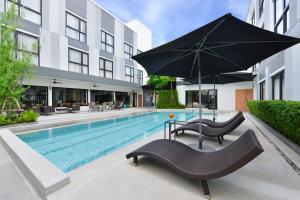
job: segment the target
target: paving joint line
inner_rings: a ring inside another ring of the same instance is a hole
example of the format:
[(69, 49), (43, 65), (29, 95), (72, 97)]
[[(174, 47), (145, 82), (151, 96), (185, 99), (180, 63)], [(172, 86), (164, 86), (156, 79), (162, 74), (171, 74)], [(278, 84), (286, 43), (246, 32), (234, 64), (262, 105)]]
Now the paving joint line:
[(269, 136), (268, 136), (264, 133), (263, 132), (254, 122), (249, 116), (246, 116), (248, 119), (256, 128), (263, 136), (273, 147), (279, 154), (292, 168), (299, 176), (300, 174), (300, 169), (286, 154), (271, 140)]

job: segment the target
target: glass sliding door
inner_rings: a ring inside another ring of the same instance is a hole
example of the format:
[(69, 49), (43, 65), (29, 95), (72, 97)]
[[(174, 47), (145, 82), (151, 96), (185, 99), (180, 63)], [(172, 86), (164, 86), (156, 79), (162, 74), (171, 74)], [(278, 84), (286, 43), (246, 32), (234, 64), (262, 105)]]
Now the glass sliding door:
[[(22, 99), (22, 107), (26, 108), (26, 109), (35, 107), (39, 106), (43, 106), (48, 105), (48, 89), (47, 87), (37, 86), (30, 86), (24, 93)], [(23, 86), (27, 88), (29, 86)]]
[(120, 101), (124, 102), (124, 107), (130, 107), (130, 94), (127, 92), (116, 92), (116, 101)]
[(52, 91), (52, 100), (53, 106), (57, 107), (61, 107), (61, 106), (65, 107), (69, 107), (73, 105), (87, 106), (87, 90), (81, 89), (63, 88), (53, 88)]
[[(217, 109), (217, 90), (216, 90), (210, 89), (212, 90), (203, 90), (201, 91), (201, 95), (202, 107), (204, 108), (213, 109)], [(191, 91), (186, 91), (186, 107), (191, 108), (195, 108), (199, 107), (199, 100), (198, 91), (196, 90), (189, 90)], [(213, 95), (216, 94), (215, 96)]]
[(92, 90), (91, 93), (91, 102), (96, 102), (94, 103), (100, 104), (104, 102), (112, 102), (113, 100), (113, 92), (111, 91), (104, 91), (96, 90)]

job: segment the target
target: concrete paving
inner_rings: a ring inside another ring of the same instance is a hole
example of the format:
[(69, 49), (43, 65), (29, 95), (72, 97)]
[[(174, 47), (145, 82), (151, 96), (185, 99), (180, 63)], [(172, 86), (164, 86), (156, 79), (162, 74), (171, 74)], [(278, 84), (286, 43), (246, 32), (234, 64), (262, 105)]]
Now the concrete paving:
[[(139, 166), (134, 166), (131, 160), (126, 160), (125, 155), (136, 148), (152, 140), (162, 138), (164, 134), (161, 132), (144, 139), (107, 156), (94, 161), (79, 168), (69, 173), (71, 183), (63, 188), (49, 195), (46, 199), (53, 200), (103, 200), (107, 199), (112, 200), (126, 199), (135, 200), (166, 200), (170, 199), (175, 200), (182, 200), (205, 199), (200, 181), (193, 181), (179, 175), (165, 167), (146, 159), (140, 159)], [(271, 199), (274, 200), (292, 200), (297, 199), (300, 195), (300, 177), (296, 172), (261, 133), (261, 131), (268, 135), (267, 130), (257, 128), (256, 122), (246, 115), (246, 121), (238, 128), (229, 135), (225, 136), (225, 140), (223, 145), (219, 146), (216, 140), (205, 138), (205, 145), (209, 145), (217, 149), (223, 148), (239, 137), (246, 129), (250, 128), (254, 130), (265, 151), (261, 155), (239, 170), (227, 176), (217, 179), (208, 181), (211, 194), (211, 199), (222, 200), (230, 199), (249, 200)], [(27, 199), (32, 199), (34, 200), (39, 198), (16, 168), (7, 154), (0, 145), (0, 199), (10, 200)], [(279, 142), (271, 136), (270, 137), (275, 143), (294, 163), (298, 164), (299, 157), (289, 150), (285, 144)], [(196, 142), (198, 136), (192, 135), (185, 135), (176, 139), (187, 144), (192, 144)], [(85, 116), (80, 114), (79, 119)], [(45, 119), (45, 124), (50, 121)], [(56, 120), (60, 120), (58, 116)]]
[(12, 160), (7, 153), (0, 143), (0, 199), (3, 200), (39, 200), (40, 198), (24, 177), (21, 174), (16, 167)]
[[(159, 133), (154, 136), (143, 140), (127, 147), (117, 152), (88, 164), (69, 173), (71, 182), (69, 185), (48, 196), (48, 200), (80, 200), (84, 199), (93, 200), (99, 199), (103, 200), (107, 199), (112, 200), (126, 199), (135, 200), (160, 200), (165, 200), (169, 199), (176, 200), (194, 200), (205, 199), (200, 182), (187, 179), (177, 174), (165, 167), (146, 159), (141, 159), (138, 166), (134, 166), (131, 160), (126, 160), (125, 154), (146, 143), (155, 139), (162, 138), (163, 133)], [(227, 145), (239, 137), (242, 132), (249, 128), (253, 129), (265, 150), (260, 156), (239, 170), (227, 176), (217, 179), (208, 182), (212, 199), (221, 200), (231, 199), (248, 200), (270, 199), (275, 200), (292, 200), (297, 199), (300, 195), (300, 177), (253, 125), (248, 119), (231, 134), (225, 137), (226, 142), (220, 147), (215, 140), (206, 139), (205, 143), (219, 149)], [(197, 136), (181, 136), (178, 140), (187, 144), (195, 143)]]

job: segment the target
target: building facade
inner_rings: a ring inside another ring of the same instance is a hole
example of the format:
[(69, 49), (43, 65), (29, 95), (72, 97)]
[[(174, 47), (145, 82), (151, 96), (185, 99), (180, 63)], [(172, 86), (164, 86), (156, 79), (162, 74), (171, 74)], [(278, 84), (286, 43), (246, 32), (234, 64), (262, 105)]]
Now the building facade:
[[(287, 100), (300, 101), (300, 77), (299, 79), (300, 71), (300, 45), (296, 45), (271, 57), (254, 66), (254, 72), (257, 76), (254, 80), (254, 98), (260, 100)], [(300, 38), (300, 0), (251, 0), (250, 3), (247, 16), (247, 22), (264, 29), (286, 35)]]
[[(214, 109), (222, 111), (232, 111), (236, 110), (237, 105), (236, 104), (236, 92), (239, 90), (250, 90), (254, 87), (252, 81), (245, 81), (247, 82), (242, 82), (226, 84), (215, 84), (215, 90), (213, 84), (201, 84), (202, 102), (202, 106), (207, 109)], [(184, 105), (188, 108), (197, 108), (199, 100), (198, 93), (198, 85), (194, 84), (195, 85), (183, 84), (179, 80), (177, 83), (177, 87), (179, 102)]]
[[(138, 106), (139, 95), (142, 95), (142, 87), (144, 80), (144, 75), (143, 70), (131, 57), (141, 51), (145, 51), (151, 48), (151, 31), (141, 23), (139, 21), (139, 26), (148, 31), (146, 35), (138, 35), (143, 33), (138, 33), (92, 0), (0, 0), (0, 12), (5, 12), (12, 3), (16, 1), (16, 7), (21, 20), (21, 26), (17, 30), (15, 37), (19, 47), (17, 51), (29, 51), (34, 54), (33, 61), (37, 66), (37, 76), (31, 81), (23, 80), (24, 85), (31, 85), (30, 89), (26, 92), (24, 100), (24, 106), (30, 107), (35, 105), (62, 106), (73, 104), (81, 105), (83, 110), (90, 102), (97, 102), (124, 101), (127, 106)], [(149, 46), (138, 49), (140, 41), (146, 42)], [(38, 48), (32, 48), (32, 46), (38, 46)]]

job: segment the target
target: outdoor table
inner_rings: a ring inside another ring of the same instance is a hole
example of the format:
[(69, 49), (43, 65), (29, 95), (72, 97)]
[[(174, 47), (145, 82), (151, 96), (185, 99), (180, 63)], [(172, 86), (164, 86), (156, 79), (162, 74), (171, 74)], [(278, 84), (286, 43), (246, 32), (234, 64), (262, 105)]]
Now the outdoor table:
[[(169, 121), (165, 121), (164, 124), (164, 139), (166, 139), (166, 128), (168, 124), (169, 136), (170, 141), (171, 139), (171, 131), (172, 125), (174, 125), (174, 129), (176, 129), (176, 125), (185, 125), (189, 123), (187, 121), (173, 120), (167, 120)], [(174, 140), (176, 140), (176, 138), (174, 135)]]

